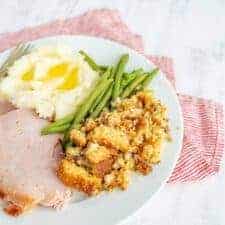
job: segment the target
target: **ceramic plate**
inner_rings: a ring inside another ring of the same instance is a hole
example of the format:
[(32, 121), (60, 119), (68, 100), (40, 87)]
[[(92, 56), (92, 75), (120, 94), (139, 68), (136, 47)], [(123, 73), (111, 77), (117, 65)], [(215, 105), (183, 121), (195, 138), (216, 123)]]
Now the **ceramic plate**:
[[(61, 211), (57, 212), (51, 209), (41, 207), (34, 210), (30, 213), (15, 219), (8, 216), (2, 213), (0, 223), (6, 225), (63, 225), (106, 225), (111, 225), (116, 224), (130, 215), (142, 206), (145, 202), (150, 201), (154, 194), (164, 185), (171, 173), (179, 156), (182, 145), (183, 133), (183, 128), (182, 115), (177, 96), (173, 88), (166, 78), (164, 74), (160, 73), (152, 82), (149, 88), (153, 89), (156, 96), (168, 107), (169, 122), (172, 138), (172, 142), (166, 143), (162, 157), (162, 161), (159, 165), (155, 166), (153, 172), (147, 176), (133, 176), (131, 184), (127, 191), (115, 191), (111, 193), (107, 193), (80, 201), (69, 204), (67, 208)], [(129, 53), (130, 58), (127, 70), (141, 67), (147, 70), (154, 68), (154, 65), (150, 63), (147, 59), (135, 51), (117, 43), (105, 39), (83, 36), (56, 36), (42, 39), (32, 42), (35, 46), (50, 44), (55, 44), (59, 43), (71, 46), (76, 51), (81, 49), (86, 51), (100, 64), (111, 64), (116, 63), (120, 55), (124, 53)], [(0, 61), (6, 56), (7, 51), (1, 54)]]

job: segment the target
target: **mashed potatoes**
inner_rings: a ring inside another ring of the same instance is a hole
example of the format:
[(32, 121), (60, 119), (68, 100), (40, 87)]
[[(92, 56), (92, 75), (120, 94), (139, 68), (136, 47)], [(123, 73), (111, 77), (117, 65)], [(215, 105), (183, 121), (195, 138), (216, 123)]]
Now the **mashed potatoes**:
[(9, 68), (8, 75), (0, 84), (0, 95), (2, 95), (16, 106), (20, 108), (28, 108), (35, 109), (40, 116), (44, 118), (54, 118), (58, 119), (74, 111), (76, 107), (83, 99), (86, 93), (96, 80), (99, 74), (92, 70), (80, 54), (76, 54), (69, 47), (63, 46), (45, 46), (34, 50), (28, 55), (24, 56), (15, 62), (13, 66)]

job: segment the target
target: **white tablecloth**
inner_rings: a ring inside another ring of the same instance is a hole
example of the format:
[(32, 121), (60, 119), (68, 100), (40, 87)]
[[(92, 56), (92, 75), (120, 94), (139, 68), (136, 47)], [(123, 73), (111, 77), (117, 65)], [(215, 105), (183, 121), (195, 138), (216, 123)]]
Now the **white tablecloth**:
[[(164, 55), (173, 57), (175, 64), (175, 68), (177, 79), (177, 88), (179, 92), (214, 99), (225, 104), (225, 1), (221, 0), (208, 1), (206, 0), (173, 0), (169, 1), (165, 0), (74, 0), (39, 0), (35, 1), (27, 0), (1, 0), (0, 5), (0, 33), (8, 31), (14, 31), (27, 26), (38, 24), (59, 18), (71, 17), (92, 8), (116, 8), (120, 10), (124, 19), (134, 31), (142, 35), (144, 39), (147, 53)], [(221, 225), (225, 224), (225, 163), (223, 163), (220, 173), (201, 182), (185, 184), (168, 184), (150, 201), (134, 215), (122, 223), (128, 225)]]

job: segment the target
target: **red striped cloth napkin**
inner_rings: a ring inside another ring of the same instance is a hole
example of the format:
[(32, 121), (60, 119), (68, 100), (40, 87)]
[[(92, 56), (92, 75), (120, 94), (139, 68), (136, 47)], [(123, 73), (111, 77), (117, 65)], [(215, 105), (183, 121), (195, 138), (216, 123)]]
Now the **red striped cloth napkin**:
[[(199, 180), (218, 172), (221, 162), (224, 149), (224, 129), (223, 106), (214, 102), (199, 98), (178, 94), (183, 111), (185, 128), (184, 137), (183, 149), (177, 164), (168, 182), (175, 182), (180, 181), (182, 182)], [(0, 52), (13, 46), (19, 42), (24, 42), (37, 39), (43, 37), (64, 34), (83, 34), (104, 37), (124, 44), (144, 54), (143, 42), (141, 37), (131, 32), (127, 26), (122, 20), (118, 11), (105, 9), (92, 10), (80, 16), (64, 20), (60, 20), (36, 27), (27, 28), (18, 32), (11, 33), (7, 33), (0, 35)], [(173, 68), (173, 63), (171, 58), (154, 56), (147, 56), (149, 60), (159, 67), (167, 76), (175, 88), (175, 78)]]

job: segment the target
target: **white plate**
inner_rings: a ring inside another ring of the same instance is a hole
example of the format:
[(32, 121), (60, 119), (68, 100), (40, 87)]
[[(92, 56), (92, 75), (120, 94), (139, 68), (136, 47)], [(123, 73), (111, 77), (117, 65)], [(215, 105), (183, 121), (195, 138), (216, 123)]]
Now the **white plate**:
[[(154, 91), (156, 95), (168, 108), (170, 128), (171, 128), (172, 142), (165, 145), (161, 163), (155, 167), (152, 173), (147, 176), (136, 176), (132, 177), (132, 182), (127, 191), (116, 191), (112, 193), (107, 193), (75, 203), (71, 203), (67, 208), (59, 212), (46, 208), (39, 208), (30, 213), (15, 219), (8, 216), (2, 213), (0, 221), (0, 224), (9, 225), (54, 225), (91, 225), (113, 225), (124, 219), (142, 206), (145, 202), (150, 200), (153, 196), (162, 186), (166, 182), (172, 171), (178, 158), (182, 146), (183, 132), (183, 124), (181, 111), (177, 96), (174, 90), (163, 74), (161, 73), (151, 82), (151, 87)], [(55, 37), (45, 38), (33, 42), (34, 45), (53, 44), (59, 43), (69, 45), (76, 51), (82, 49), (86, 51), (100, 64), (114, 64), (122, 53), (129, 53), (130, 57), (129, 63), (127, 69), (130, 70), (141, 67), (148, 71), (154, 67), (146, 58), (142, 56), (135, 51), (117, 43), (103, 39), (84, 36), (57, 36)], [(6, 51), (0, 55), (0, 61), (6, 56)]]

